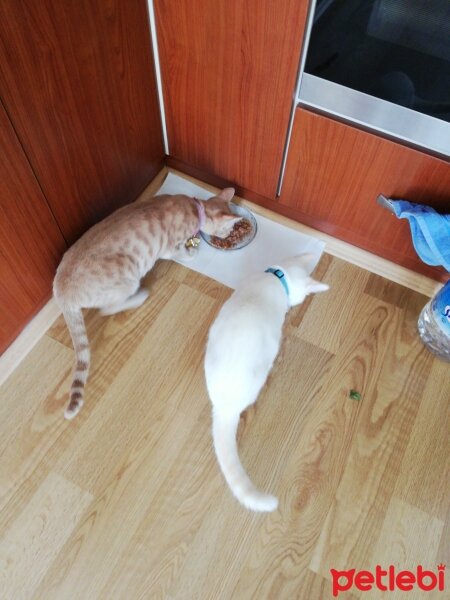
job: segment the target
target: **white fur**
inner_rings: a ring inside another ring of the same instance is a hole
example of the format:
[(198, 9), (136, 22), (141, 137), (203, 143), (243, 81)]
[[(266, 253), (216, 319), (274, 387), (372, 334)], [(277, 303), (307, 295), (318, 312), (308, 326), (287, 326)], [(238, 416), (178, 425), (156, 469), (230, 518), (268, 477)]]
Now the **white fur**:
[(236, 498), (247, 508), (257, 511), (273, 511), (279, 506), (277, 498), (259, 491), (250, 480), (240, 462), (237, 449), (236, 434), (241, 412), (255, 402), (268, 376), (279, 350), (285, 316), (290, 307), (302, 302), (308, 294), (328, 290), (328, 285), (314, 281), (308, 275), (307, 265), (311, 262), (311, 255), (304, 255), (284, 261), (281, 265), (270, 265), (283, 270), (289, 287), (289, 298), (279, 280), (271, 273), (260, 273), (252, 277), (239, 288), (224, 305), (210, 330), (205, 359), (205, 372), (208, 391), (213, 407), (213, 440), (218, 461), (227, 482)]

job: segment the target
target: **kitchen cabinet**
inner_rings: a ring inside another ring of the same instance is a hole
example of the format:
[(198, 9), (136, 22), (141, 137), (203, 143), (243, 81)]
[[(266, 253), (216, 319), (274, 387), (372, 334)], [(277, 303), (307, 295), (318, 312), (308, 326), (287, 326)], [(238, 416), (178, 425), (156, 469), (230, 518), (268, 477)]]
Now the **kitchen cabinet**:
[(50, 207), (67, 242), (71, 244), (91, 225), (116, 208), (135, 199), (162, 166), (164, 154), (146, 0), (64, 0), (57, 2), (50, 0), (1, 0), (0, 5), (0, 96)]
[[(0, 87), (3, 161), (0, 274), (2, 278), (1, 352), (51, 294), (51, 280), (62, 252), (90, 226), (120, 206), (135, 199), (165, 163), (216, 185), (233, 185), (249, 199), (435, 279), (445, 279), (445, 271), (423, 265), (413, 249), (407, 222), (399, 221), (375, 203), (378, 193), (429, 204), (444, 212), (450, 212), (450, 163), (309, 109), (293, 107), (309, 1), (297, 0), (230, 2), (226, 0), (154, 0), (170, 156), (165, 157), (146, 0), (40, 0), (3, 0), (0, 4)], [(280, 198), (277, 194), (291, 116), (295, 118)]]
[[(155, 0), (156, 17), (169, 145), (168, 164), (215, 185), (234, 185), (241, 194), (266, 207), (312, 226), (406, 267), (438, 279), (446, 279), (443, 270), (424, 265), (416, 254), (411, 241), (408, 224), (398, 220), (375, 203), (378, 193), (431, 205), (444, 212), (450, 212), (450, 164), (444, 160), (373, 133), (369, 133), (355, 124), (347, 126), (330, 116), (322, 116), (294, 106), (294, 98), (309, 2), (271, 1), (228, 2), (224, 0), (208, 0), (197, 3), (186, 0)], [(291, 111), (294, 115), (293, 131), (287, 156), (287, 164), (280, 197), (276, 196)]]
[(51, 296), (51, 285), (57, 265), (65, 249), (93, 224), (120, 206), (133, 201), (160, 170), (164, 162), (163, 142), (146, 0), (39, 0), (1, 0), (0, 7), (1, 190), (0, 241), (0, 353), (4, 350), (30, 319)]
[(11, 343), (27, 321), (36, 313), (49, 298), (54, 273), (60, 258), (66, 247), (64, 239), (50, 210), (3, 107), (0, 102), (0, 196), (1, 200), (0, 227), (0, 353)]
[(445, 161), (379, 136), (298, 107), (296, 113), (282, 191), (279, 201), (282, 206), (291, 209), (290, 214), (302, 222), (404, 266), (439, 279), (444, 279), (444, 271), (426, 266), (418, 257), (411, 242), (409, 226), (406, 220), (399, 220), (375, 202), (380, 192), (388, 197), (404, 199), (433, 206), (437, 211), (450, 212), (450, 165)]
[(231, 2), (227, 0), (205, 0), (199, 3), (188, 0), (154, 0), (170, 155), (175, 160), (172, 164), (198, 174), (211, 174), (269, 198), (275, 198), (294, 92), (308, 4), (308, 0), (248, 0), (244, 2)]

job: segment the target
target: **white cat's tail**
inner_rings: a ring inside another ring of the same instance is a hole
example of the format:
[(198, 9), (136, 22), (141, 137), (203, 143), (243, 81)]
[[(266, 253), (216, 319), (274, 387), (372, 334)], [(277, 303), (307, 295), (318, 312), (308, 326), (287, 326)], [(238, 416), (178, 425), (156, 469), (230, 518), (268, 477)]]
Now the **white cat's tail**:
[(249, 509), (255, 511), (267, 512), (275, 510), (278, 506), (278, 499), (272, 495), (266, 494), (258, 490), (252, 483), (244, 469), (240, 461), (237, 448), (236, 436), (240, 415), (225, 415), (217, 410), (213, 409), (213, 436), (214, 446), (218, 461), (224, 476), (232, 492), (239, 502)]
[(64, 413), (65, 418), (70, 420), (74, 418), (81, 408), (84, 402), (84, 389), (88, 375), (90, 363), (90, 355), (89, 344), (82, 311), (81, 308), (63, 307), (63, 314), (71, 336), (75, 352), (75, 359), (76, 359), (69, 401)]

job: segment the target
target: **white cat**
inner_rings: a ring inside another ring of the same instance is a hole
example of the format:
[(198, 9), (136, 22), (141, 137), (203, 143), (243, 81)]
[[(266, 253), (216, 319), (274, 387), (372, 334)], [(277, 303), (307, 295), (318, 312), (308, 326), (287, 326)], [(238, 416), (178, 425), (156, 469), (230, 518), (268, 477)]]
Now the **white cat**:
[(236, 498), (246, 507), (255, 511), (274, 511), (278, 505), (277, 498), (259, 491), (248, 477), (239, 459), (236, 440), (236, 434), (241, 412), (255, 402), (269, 374), (279, 350), (285, 316), (290, 307), (301, 303), (308, 294), (325, 291), (330, 287), (309, 277), (308, 266), (312, 259), (311, 255), (305, 254), (285, 261), (275, 269), (253, 276), (233, 294), (220, 311), (210, 330), (205, 359), (205, 372), (208, 391), (213, 407), (213, 440), (218, 461), (227, 482)]

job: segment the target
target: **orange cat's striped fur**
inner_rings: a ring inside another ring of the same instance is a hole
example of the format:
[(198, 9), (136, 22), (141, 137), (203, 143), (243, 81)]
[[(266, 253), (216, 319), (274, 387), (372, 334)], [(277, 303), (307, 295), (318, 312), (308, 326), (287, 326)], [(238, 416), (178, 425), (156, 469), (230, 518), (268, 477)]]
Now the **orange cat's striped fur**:
[(157, 259), (169, 259), (176, 256), (188, 258), (193, 251), (185, 248), (185, 241), (200, 229), (208, 234), (226, 237), (239, 219), (231, 213), (228, 203), (234, 195), (234, 189), (228, 187), (217, 196), (207, 201), (202, 201), (182, 195), (162, 196), (121, 208), (86, 232), (65, 254), (57, 270), (53, 286), (54, 296), (64, 315), (72, 340), (76, 355), (76, 362), (69, 403), (64, 414), (67, 419), (72, 419), (79, 411), (84, 401), (84, 389), (88, 374), (90, 359), (89, 345), (82, 312), (82, 308), (100, 308), (103, 314), (113, 314), (120, 311), (140, 306), (148, 296), (148, 291), (140, 288), (140, 280), (153, 266)]

